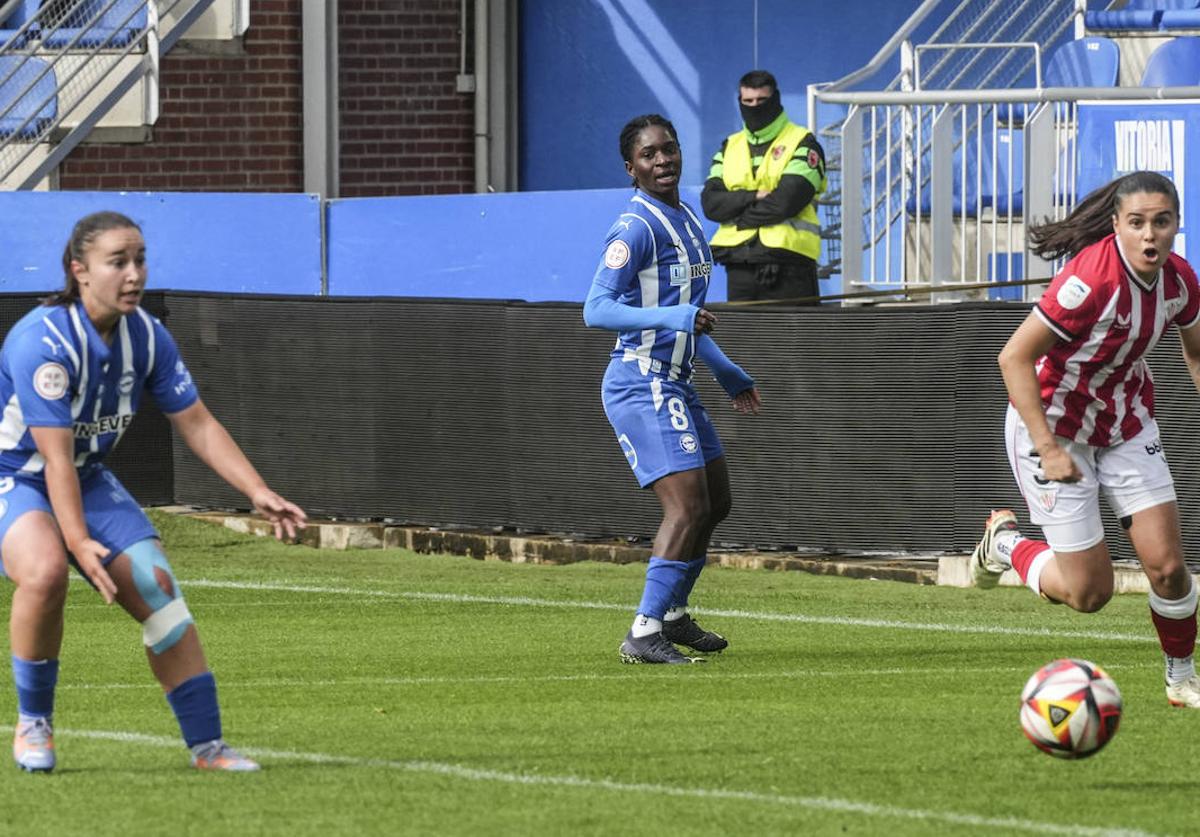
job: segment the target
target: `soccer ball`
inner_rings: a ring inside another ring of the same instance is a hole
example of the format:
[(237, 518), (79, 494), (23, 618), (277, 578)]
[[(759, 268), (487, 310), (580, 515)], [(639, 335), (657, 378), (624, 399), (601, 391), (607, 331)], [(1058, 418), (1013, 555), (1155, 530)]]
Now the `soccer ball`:
[(1024, 687), (1021, 697), (1020, 721), (1023, 732), (1038, 749), (1055, 757), (1070, 759), (1084, 758), (1101, 750), (1116, 733), (1122, 710), (1122, 697), (1115, 683), (1101, 667), (1091, 662), (1077, 659), (1058, 659), (1044, 666), (1032, 675)]

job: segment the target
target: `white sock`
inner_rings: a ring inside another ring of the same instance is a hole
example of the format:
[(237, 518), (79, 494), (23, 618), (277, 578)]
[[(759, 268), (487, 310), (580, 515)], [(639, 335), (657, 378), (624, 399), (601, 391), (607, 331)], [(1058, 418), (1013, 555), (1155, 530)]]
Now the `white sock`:
[(1194, 656), (1182, 657), (1174, 657), (1164, 654), (1166, 663), (1166, 680), (1169, 685), (1175, 685), (1184, 681), (1195, 675)]
[(1018, 542), (1025, 538), (1019, 531), (1011, 530), (1003, 530), (997, 534), (993, 542), (994, 548), (1003, 561), (1011, 567), (1012, 563), (1012, 554)]
[(662, 621), (639, 613), (635, 618), (631, 629), (632, 637), (638, 638), (662, 632)]
[(664, 621), (668, 622), (680, 619), (686, 615), (687, 611), (686, 607), (673, 607), (668, 609), (664, 616)]

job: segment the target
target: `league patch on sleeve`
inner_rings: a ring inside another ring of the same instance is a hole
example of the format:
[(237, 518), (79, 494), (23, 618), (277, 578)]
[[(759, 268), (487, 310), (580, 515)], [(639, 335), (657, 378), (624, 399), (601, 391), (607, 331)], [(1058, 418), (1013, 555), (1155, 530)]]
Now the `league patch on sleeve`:
[(613, 240), (606, 249), (604, 262), (606, 266), (611, 269), (618, 269), (624, 266), (628, 263), (630, 254), (629, 247), (624, 241), (618, 240)]
[(47, 400), (56, 400), (60, 398), (66, 393), (68, 385), (68, 373), (63, 365), (52, 362), (47, 362), (38, 367), (35, 371), (33, 377), (33, 385), (36, 392), (43, 398)]
[(1078, 276), (1072, 275), (1067, 280), (1059, 289), (1056, 296), (1058, 304), (1066, 310), (1073, 310), (1081, 306), (1091, 292), (1091, 288)]
[(809, 167), (814, 170), (819, 170), (820, 156), (815, 149), (811, 149), (808, 151), (807, 162)]

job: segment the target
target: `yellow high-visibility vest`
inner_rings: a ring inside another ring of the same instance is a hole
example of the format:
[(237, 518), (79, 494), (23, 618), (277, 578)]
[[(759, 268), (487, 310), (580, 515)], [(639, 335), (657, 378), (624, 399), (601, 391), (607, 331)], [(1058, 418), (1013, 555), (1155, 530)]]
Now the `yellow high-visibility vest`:
[[(767, 150), (756, 175), (753, 169), (747, 132), (743, 131), (732, 134), (727, 140), (723, 156), (723, 178), (726, 188), (756, 191), (760, 189), (774, 190), (799, 145), (811, 132), (807, 129), (789, 122), (780, 132)], [(710, 243), (715, 247), (734, 247), (750, 239), (756, 234), (764, 246), (791, 251), (818, 261), (820, 254), (820, 226), (814, 203), (810, 203), (795, 216), (781, 223), (759, 228), (739, 229), (732, 223), (721, 224)]]

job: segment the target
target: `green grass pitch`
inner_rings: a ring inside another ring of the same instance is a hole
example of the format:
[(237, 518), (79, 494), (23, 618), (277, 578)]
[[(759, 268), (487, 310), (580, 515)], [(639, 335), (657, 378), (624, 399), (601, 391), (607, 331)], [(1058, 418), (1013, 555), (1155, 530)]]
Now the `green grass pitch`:
[[(324, 552), (242, 536), (207, 524), (155, 515), (219, 681), (227, 739), (265, 766), (251, 776), (202, 774), (191, 770), (173, 718), (144, 661), (139, 627), (80, 582), (71, 583), (56, 721), (60, 769), (48, 776), (0, 772), (0, 834), (29, 835), (533, 835), (734, 835), (1189, 834), (1200, 830), (1200, 713), (1169, 708), (1164, 698), (1160, 658), (1144, 595), (1119, 596), (1099, 614), (1083, 615), (1041, 603), (1026, 590), (964, 590), (713, 567), (702, 577), (693, 608), (702, 623), (729, 636), (731, 648), (702, 667), (623, 667), (616, 654), (640, 593), (643, 567), (611, 565), (529, 566), (391, 551)], [(1126, 698), (1121, 728), (1108, 748), (1090, 760), (1063, 763), (1038, 753), (1019, 732), (1016, 702), (1025, 679), (1040, 665), (1061, 655), (1088, 658), (1108, 667)], [(4, 676), (4, 702), (15, 721), (11, 676)]]

